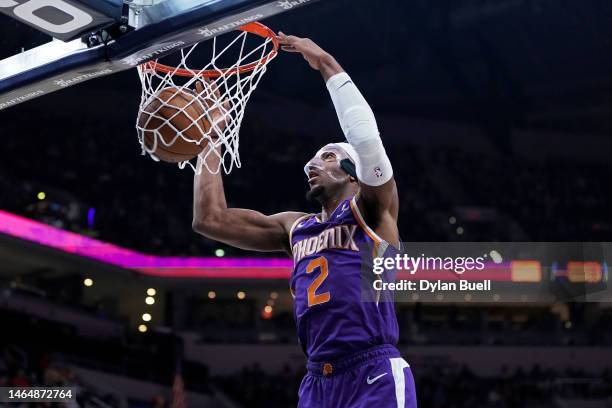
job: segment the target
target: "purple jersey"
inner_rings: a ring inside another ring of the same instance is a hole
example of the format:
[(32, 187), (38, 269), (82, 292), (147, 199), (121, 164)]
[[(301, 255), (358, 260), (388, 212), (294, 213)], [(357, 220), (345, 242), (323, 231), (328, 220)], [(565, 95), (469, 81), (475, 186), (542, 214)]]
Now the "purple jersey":
[[(367, 281), (379, 278), (363, 266), (364, 252), (368, 250), (370, 262), (373, 247), (379, 256), (385, 256), (392, 247), (378, 237), (365, 223), (354, 199), (342, 201), (326, 222), (320, 222), (315, 215), (306, 216), (296, 221), (290, 235), (294, 265), (290, 285), (294, 298), (294, 312), (300, 345), (310, 361), (330, 361), (379, 345), (396, 345), (399, 332), (392, 298), (381, 299)], [(364, 292), (373, 301), (364, 300)], [(363, 270), (370, 275), (362, 279)], [(383, 280), (395, 279), (387, 275)]]

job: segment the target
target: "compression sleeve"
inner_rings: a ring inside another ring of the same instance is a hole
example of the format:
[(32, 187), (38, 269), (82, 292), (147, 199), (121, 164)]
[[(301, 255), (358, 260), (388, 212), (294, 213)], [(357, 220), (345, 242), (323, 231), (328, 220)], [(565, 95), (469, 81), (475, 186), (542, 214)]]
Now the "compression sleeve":
[(381, 139), (373, 111), (347, 73), (343, 72), (330, 77), (326, 84), (336, 111), (341, 127), (348, 142), (354, 149), (358, 155), (359, 163), (357, 170), (357, 175), (360, 182), (372, 186), (379, 186), (390, 180), (394, 174)]

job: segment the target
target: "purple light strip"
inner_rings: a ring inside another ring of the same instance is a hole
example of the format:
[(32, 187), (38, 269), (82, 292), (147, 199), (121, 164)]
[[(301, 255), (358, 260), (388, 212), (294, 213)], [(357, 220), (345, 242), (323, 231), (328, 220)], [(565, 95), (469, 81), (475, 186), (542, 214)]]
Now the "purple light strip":
[(67, 231), (63, 230), (0, 210), (0, 232), (11, 236), (30, 241), (66, 252), (93, 259), (124, 268), (136, 270), (149, 275), (171, 277), (216, 278), (284, 279), (289, 277), (293, 265), (291, 259), (279, 258), (240, 258), (192, 257), (164, 257), (144, 254)]
[[(164, 257), (144, 254), (54, 227), (0, 210), (0, 233), (48, 246), (59, 250), (139, 272), (146, 275), (171, 278), (263, 279), (289, 279), (293, 265), (292, 260), (287, 258), (228, 258), (206, 257)], [(499, 265), (488, 263), (485, 273), (472, 278), (508, 281), (512, 279), (510, 264), (506, 262)], [(438, 275), (432, 270), (430, 278), (448, 279), (449, 271)], [(405, 273), (400, 274), (400, 278), (411, 278)]]

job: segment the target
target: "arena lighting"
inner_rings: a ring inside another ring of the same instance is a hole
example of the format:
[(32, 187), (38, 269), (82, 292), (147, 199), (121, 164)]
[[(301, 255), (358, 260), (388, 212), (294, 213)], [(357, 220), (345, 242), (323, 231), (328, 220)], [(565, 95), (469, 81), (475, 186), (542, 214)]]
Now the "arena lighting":
[[(33, 242), (68, 253), (84, 257), (115, 266), (136, 271), (144, 275), (167, 278), (232, 279), (247, 279), (266, 280), (289, 279), (293, 266), (293, 260), (289, 258), (228, 258), (206, 257), (168, 257), (148, 255), (54, 227), (0, 210), (0, 232), (13, 237)], [(487, 272), (482, 274), (482, 279), (489, 279), (497, 281), (513, 281), (514, 272), (511, 267), (511, 261), (500, 264), (487, 263)], [(431, 279), (447, 279), (447, 273), (431, 273)], [(398, 278), (403, 279), (410, 276), (402, 272), (398, 274)]]
[(229, 258), (207, 257), (167, 257), (150, 255), (141, 253), (51, 226), (0, 210), (0, 232), (14, 237), (30, 241), (69, 253), (85, 257), (116, 266), (137, 271), (145, 275), (151, 276), (173, 278), (204, 278), (215, 279), (219, 278), (236, 279), (289, 279), (293, 265), (293, 260), (288, 258)]
[(151, 321), (152, 317), (151, 314), (147, 313), (144, 313), (142, 316), (142, 320), (146, 322), (147, 322)]
[(540, 262), (535, 260), (518, 260), (510, 262), (511, 278), (512, 282), (542, 282), (542, 266)]
[(143, 333), (147, 332), (148, 328), (145, 324), (142, 324), (138, 326), (138, 331), (142, 333)]
[(146, 293), (147, 293), (148, 296), (155, 296), (156, 294), (156, 289), (152, 288), (148, 288)]
[(211, 299), (215, 299), (216, 297), (216, 293), (213, 291), (209, 291), (208, 294), (208, 298)]
[(237, 292), (237, 298), (241, 300), (245, 299), (246, 297), (246, 293), (242, 291), (238, 291), (240, 292)]
[(270, 298), (274, 300), (276, 300), (278, 297), (279, 296), (277, 292), (271, 292), (270, 294)]
[(268, 320), (272, 318), (272, 309), (270, 306), (266, 306), (262, 311), (261, 314), (261, 318), (265, 320)]
[(84, 286), (89, 287), (91, 287), (93, 284), (94, 283), (92, 279), (90, 278), (85, 278), (83, 282)]
[(598, 262), (569, 261), (567, 262), (567, 270), (565, 274), (570, 282), (577, 283), (597, 283), (602, 281), (603, 275), (602, 265)]
[(457, 226), (456, 232), (458, 235), (462, 235), (464, 232), (464, 231), (463, 227), (459, 226), (458, 228)]
[(148, 305), (153, 305), (155, 303), (155, 299), (152, 297), (148, 296), (147, 298), (146, 296), (145, 303)]
[(451, 224), (455, 224), (456, 222), (456, 218), (453, 216), (452, 215), (449, 219), (449, 223)]
[(219, 257), (223, 257), (225, 255), (225, 251), (222, 249), (216, 249), (215, 252), (215, 256)]
[(489, 254), (491, 258), (494, 263), (499, 264), (503, 262), (503, 258), (499, 252), (495, 250), (491, 250)]
[(37, 194), (37, 198), (42, 201), (43, 200), (45, 200), (46, 196), (45, 192), (42, 192), (42, 191)]
[(87, 220), (88, 228), (92, 229), (94, 225), (95, 214), (96, 212), (95, 208), (91, 207), (88, 211)]

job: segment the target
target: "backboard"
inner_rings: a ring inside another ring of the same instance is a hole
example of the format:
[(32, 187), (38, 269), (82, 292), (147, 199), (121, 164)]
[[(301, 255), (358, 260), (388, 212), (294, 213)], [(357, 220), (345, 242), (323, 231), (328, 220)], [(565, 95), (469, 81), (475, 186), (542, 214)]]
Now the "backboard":
[(0, 110), (4, 109), (82, 82), (130, 69), (147, 62), (170, 54), (197, 43), (208, 40), (246, 24), (313, 3), (318, 0), (292, 0), (282, 1), (260, 0), (30, 0), (19, 3), (12, 0), (2, 0), (0, 4), (0, 11), (62, 41), (56, 40), (0, 61)]

